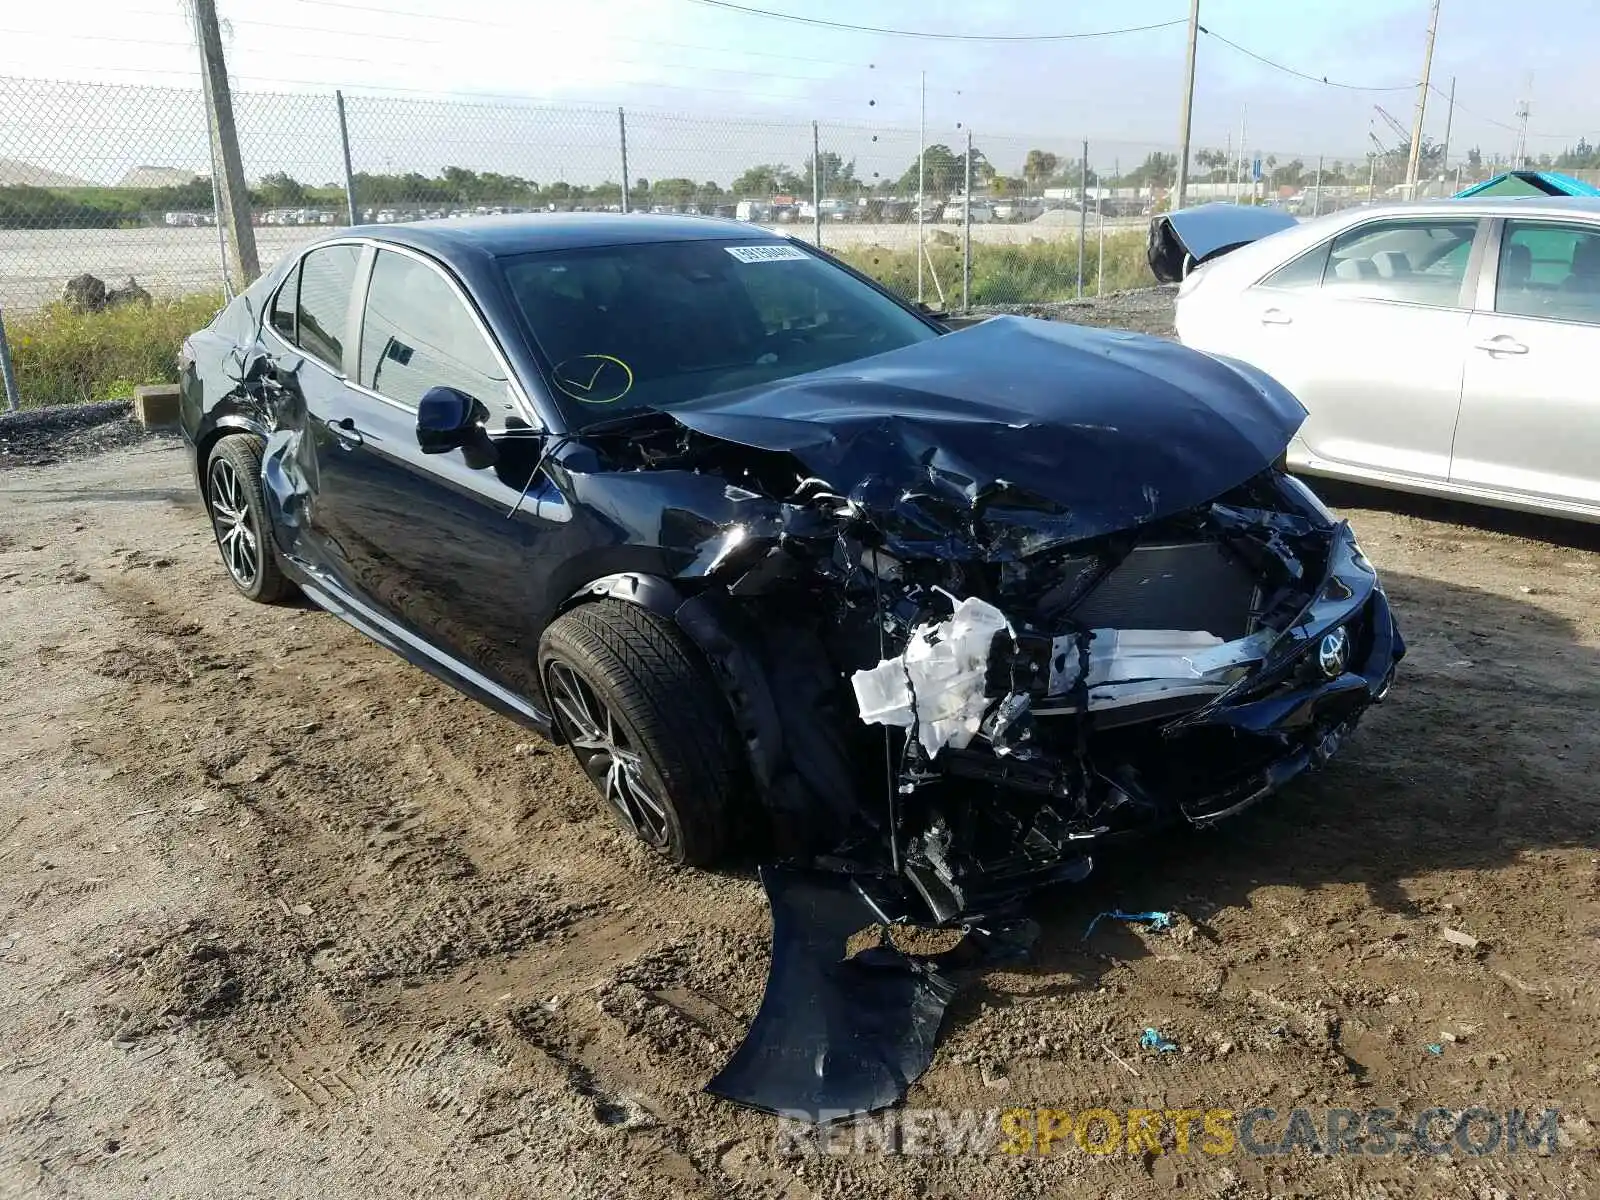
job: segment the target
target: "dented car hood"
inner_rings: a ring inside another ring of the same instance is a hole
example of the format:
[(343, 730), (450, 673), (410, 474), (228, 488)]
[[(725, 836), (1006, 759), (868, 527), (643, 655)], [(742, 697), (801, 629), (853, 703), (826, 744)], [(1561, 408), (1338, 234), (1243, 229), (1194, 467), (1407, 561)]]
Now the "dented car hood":
[[(937, 535), (956, 524), (1010, 526), (1033, 544), (1009, 543), (1018, 554), (1038, 550), (1041, 540), (1064, 542), (1099, 536), (1163, 518), (1213, 499), (1264, 469), (1279, 457), (1306, 414), (1288, 390), (1253, 368), (1152, 337), (1017, 317), (1001, 317), (927, 342), (778, 382), (705, 398), (668, 410), (678, 423), (708, 437), (793, 456), (813, 475), (854, 499), (872, 516)], [(988, 549), (1008, 544), (997, 531)]]

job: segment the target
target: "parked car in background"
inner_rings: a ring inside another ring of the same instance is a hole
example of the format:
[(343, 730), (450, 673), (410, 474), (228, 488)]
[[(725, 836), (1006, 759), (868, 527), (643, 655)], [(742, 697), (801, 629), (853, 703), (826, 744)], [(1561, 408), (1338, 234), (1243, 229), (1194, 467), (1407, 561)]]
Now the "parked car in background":
[(1006, 316), (954, 332), (820, 250), (742, 223), (704, 218), (569, 214), (359, 227), (301, 248), (235, 299), (183, 347), (181, 426), (228, 580), (247, 599), (271, 602), (298, 586), (310, 600), (477, 699), (565, 743), (622, 826), (670, 860), (706, 865), (767, 836), (785, 852), (857, 863), (886, 907), (942, 923), (970, 919), (1044, 884), (1084, 878), (1100, 838), (1227, 818), (1328, 759), (1390, 684), (1405, 649), (1376, 576), (1346, 525), (1275, 465), (1304, 410), (1263, 373), (1158, 339)]
[(1287, 464), (1296, 471), (1600, 522), (1600, 401), (1593, 364), (1600, 362), (1600, 198), (1519, 197), (1452, 200), (1353, 209), (1310, 221), (1245, 246), (1192, 271), (1178, 290), (1176, 329), (1184, 344), (1250, 363), (1276, 377), (1300, 399), (1310, 414), (1288, 448)]
[[(963, 223), (968, 217), (969, 206), (961, 198), (953, 198), (943, 206), (940, 218), (943, 222)], [(970, 219), (973, 224), (988, 223), (994, 219), (994, 209), (986, 202), (973, 201), (970, 205)]]

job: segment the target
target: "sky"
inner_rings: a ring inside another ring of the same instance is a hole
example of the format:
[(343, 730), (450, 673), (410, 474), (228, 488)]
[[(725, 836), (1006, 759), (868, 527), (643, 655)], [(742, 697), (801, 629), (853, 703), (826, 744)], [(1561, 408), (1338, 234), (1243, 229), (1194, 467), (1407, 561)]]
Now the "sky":
[[(1015, 171), (1030, 145), (1076, 156), (1085, 138), (1095, 166), (1123, 165), (1176, 145), (1183, 72), (1187, 0), (1120, 0), (1116, 5), (985, 0), (982, 5), (899, 0), (740, 0), (748, 6), (831, 21), (937, 33), (1018, 37), (1173, 24), (1113, 37), (1047, 41), (960, 41), (902, 37), (773, 19), (694, 0), (218, 0), (228, 61), (256, 163), (304, 157), (306, 178), (332, 174), (329, 92), (346, 90), (361, 170), (426, 168), (443, 154), (546, 179), (608, 173), (618, 104), (632, 114), (630, 173), (645, 174), (676, 155), (687, 174), (728, 177), (726, 162), (803, 159), (814, 119), (862, 170), (898, 174), (924, 121), (929, 141), (957, 146), (968, 133), (1002, 171)], [(1386, 147), (1398, 140), (1374, 110), (1377, 104), (1410, 129), (1428, 19), (1429, 0), (1202, 0), (1200, 38), (1193, 125), (1196, 147), (1236, 147), (1242, 133), (1252, 152), (1287, 158), (1360, 158), (1375, 132)], [(1558, 151), (1583, 136), (1600, 141), (1600, 95), (1587, 75), (1600, 34), (1600, 8), (1590, 0), (1443, 0), (1431, 78), (1442, 93), (1457, 79), (1451, 160), (1477, 145), (1487, 157), (1512, 150), (1518, 100), (1530, 100), (1530, 151)], [(0, 10), (0, 76), (195, 89), (198, 66), (183, 0), (55, 0)], [(20, 157), (41, 142), (61, 143), (52, 160), (100, 178), (125, 158), (159, 162), (194, 157), (194, 139), (151, 132), (165, 110), (151, 100), (146, 121), (105, 119), (106, 95), (34, 89), (8, 92), (22, 119), (0, 122), (0, 156)], [(1448, 105), (1431, 93), (1424, 128), (1442, 141)], [(475, 118), (428, 104), (444, 97), (483, 105)], [(1227, 45), (1224, 40), (1328, 84), (1305, 80)], [(527, 103), (594, 111), (525, 113)], [(536, 163), (518, 145), (531, 139), (540, 142)]]

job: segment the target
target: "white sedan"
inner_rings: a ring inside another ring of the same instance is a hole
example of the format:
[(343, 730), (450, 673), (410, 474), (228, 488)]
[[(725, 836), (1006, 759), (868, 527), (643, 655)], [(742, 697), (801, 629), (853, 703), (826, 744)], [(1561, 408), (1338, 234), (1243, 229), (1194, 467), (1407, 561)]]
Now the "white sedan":
[(1185, 345), (1256, 364), (1286, 385), (1310, 412), (1288, 450), (1288, 464), (1295, 471), (1600, 522), (1600, 199), (1529, 197), (1435, 202), (1348, 210), (1273, 234), (1192, 269), (1180, 286), (1175, 325)]

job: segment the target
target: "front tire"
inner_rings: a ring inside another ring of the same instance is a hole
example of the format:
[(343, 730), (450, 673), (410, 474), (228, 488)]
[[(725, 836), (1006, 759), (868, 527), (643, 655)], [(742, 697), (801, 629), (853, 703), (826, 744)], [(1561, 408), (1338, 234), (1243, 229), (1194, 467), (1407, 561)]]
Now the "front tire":
[(269, 604), (280, 601), (294, 591), (292, 583), (283, 575), (270, 539), (261, 482), (260, 458), (264, 443), (254, 435), (239, 434), (225, 437), (216, 444), (207, 462), (204, 495), (218, 548), (231, 582), (240, 594), (255, 602)]
[(638, 606), (612, 599), (582, 605), (552, 622), (540, 642), (540, 672), (558, 729), (615, 818), (650, 848), (674, 863), (707, 868), (717, 862), (728, 845), (736, 798), (747, 791), (744, 758), (727, 703), (701, 656), (672, 622)]

